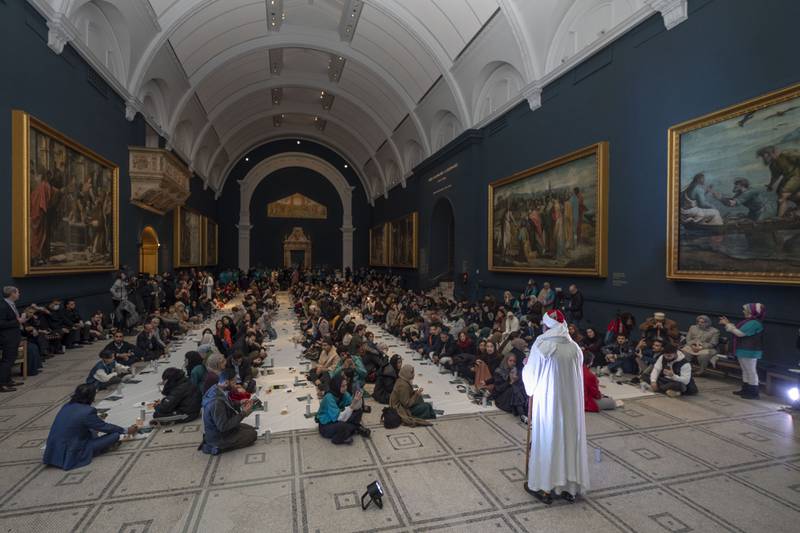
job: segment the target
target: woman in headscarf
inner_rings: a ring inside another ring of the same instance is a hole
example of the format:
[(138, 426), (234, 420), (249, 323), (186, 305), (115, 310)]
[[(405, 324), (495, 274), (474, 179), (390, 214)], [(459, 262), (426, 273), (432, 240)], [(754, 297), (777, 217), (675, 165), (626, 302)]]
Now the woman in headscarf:
[(390, 396), (389, 405), (397, 411), (401, 419), (403, 424), (410, 426), (429, 425), (428, 419), (435, 419), (436, 415), (431, 404), (423, 401), (423, 389), (419, 388), (415, 391), (413, 387), (414, 369), (412, 365), (406, 364), (401, 367), (397, 381)]
[(205, 379), (207, 371), (201, 354), (197, 351), (189, 351), (185, 354), (186, 368), (186, 372), (191, 382), (200, 389), (202, 389)]
[(498, 354), (496, 352), (495, 343), (491, 341), (485, 341), (485, 354), (479, 353), (475, 362), (474, 381), (474, 385), (478, 393), (484, 390), (491, 392), (493, 388), (492, 377), (493, 373), (500, 361)]
[(709, 362), (714, 365), (717, 352), (716, 348), (719, 341), (719, 330), (712, 326), (711, 319), (706, 315), (699, 315), (696, 319), (696, 324), (690, 326), (685, 340), (685, 344), (680, 350), (688, 359), (695, 358), (700, 366), (699, 372), (694, 373), (695, 376), (702, 375), (708, 367)]
[(399, 375), (399, 372), (402, 366), (402, 357), (395, 353), (388, 362), (383, 365), (379, 371), (376, 379), (374, 391), (372, 397), (378, 402), (382, 404), (388, 404), (392, 392)]
[(743, 306), (743, 312), (744, 318), (735, 325), (725, 317), (720, 317), (719, 323), (725, 327), (726, 331), (733, 335), (733, 351), (741, 366), (743, 384), (741, 390), (732, 393), (740, 396), (744, 399), (759, 399), (759, 384), (757, 370), (757, 362), (763, 355), (764, 331), (763, 319), (766, 312), (765, 306), (760, 303), (748, 303)]
[(159, 418), (183, 415), (185, 417), (179, 422), (187, 422), (199, 418), (201, 406), (201, 394), (199, 388), (192, 383), (181, 369), (172, 367), (166, 369), (162, 374), (163, 387), (162, 392), (164, 398), (155, 402), (153, 418)]
[(198, 347), (197, 351), (203, 353), (206, 357), (213, 351), (216, 346), (214, 335), (211, 329), (208, 328), (204, 329), (202, 334), (201, 339), (198, 343)]
[(512, 415), (521, 417), (526, 414), (527, 402), (523, 384), (519, 377), (519, 373), (517, 367), (517, 356), (513, 353), (509, 353), (504, 358), (494, 373), (494, 392), (492, 396), (497, 407), (502, 410), (511, 413)]
[(333, 444), (351, 444), (353, 434), (357, 433), (365, 437), (370, 437), (370, 430), (361, 425), (361, 420), (363, 412), (363, 403), (362, 394), (359, 390), (352, 396), (347, 391), (347, 380), (340, 374), (330, 379), (328, 391), (322, 398), (316, 417), (318, 424), (319, 433), (325, 438), (330, 439)]

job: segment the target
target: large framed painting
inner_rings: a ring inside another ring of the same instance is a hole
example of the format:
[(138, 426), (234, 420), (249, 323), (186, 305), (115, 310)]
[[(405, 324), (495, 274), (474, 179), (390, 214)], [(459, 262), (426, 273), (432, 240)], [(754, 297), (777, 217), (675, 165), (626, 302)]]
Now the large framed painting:
[(417, 247), (418, 249), (418, 213), (414, 212), (389, 222), (389, 263), (391, 267), (406, 268), (417, 268), (418, 264)]
[(24, 111), (14, 110), (12, 114), (12, 276), (17, 277), (73, 273), (83, 273), (115, 270), (119, 268), (119, 182), (119, 168), (115, 164), (67, 137)]
[(505, 272), (542, 273), (561, 275), (605, 277), (607, 270), (608, 142), (600, 142), (489, 184), (488, 197), (488, 263), (491, 271)]
[(668, 134), (668, 195), (667, 278), (677, 280), (788, 284), (800, 284), (800, 83), (672, 127)]
[(389, 266), (389, 224), (385, 223), (374, 227), (369, 230), (369, 266), (384, 267)]
[(175, 208), (174, 231), (174, 264), (175, 268), (201, 266), (203, 262), (203, 217), (198, 213), (190, 209), (182, 207)]
[(218, 226), (216, 222), (206, 217), (203, 217), (204, 222), (203, 241), (203, 265), (208, 266), (216, 266), (218, 263)]

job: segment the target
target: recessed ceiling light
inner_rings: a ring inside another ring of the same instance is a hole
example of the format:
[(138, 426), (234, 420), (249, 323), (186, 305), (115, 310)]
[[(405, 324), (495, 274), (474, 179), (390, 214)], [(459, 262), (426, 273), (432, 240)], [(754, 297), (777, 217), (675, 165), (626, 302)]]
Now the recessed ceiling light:
[(245, 161), (248, 162), (249, 161), (249, 157), (245, 157)]
[(348, 165), (346, 164), (344, 164), (344, 168), (347, 169), (348, 167)]
[(301, 141), (299, 140), (297, 140), (297, 144), (300, 145), (301, 143)]

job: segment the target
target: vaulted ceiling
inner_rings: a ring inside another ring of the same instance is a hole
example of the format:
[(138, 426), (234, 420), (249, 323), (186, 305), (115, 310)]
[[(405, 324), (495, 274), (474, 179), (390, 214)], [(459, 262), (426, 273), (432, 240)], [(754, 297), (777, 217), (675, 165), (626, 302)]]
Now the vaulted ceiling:
[(209, 186), (220, 193), (232, 166), (256, 145), (278, 138), (306, 138), (327, 145), (351, 162), (372, 200), (405, 181), (415, 166), (467, 129), (481, 126), (524, 99), (536, 110), (543, 86), (652, 14), (660, 12), (668, 29), (687, 18), (687, 0), (29, 0), (48, 20), (50, 47), (58, 53), (70, 42), (125, 100), (129, 121), (139, 112)]

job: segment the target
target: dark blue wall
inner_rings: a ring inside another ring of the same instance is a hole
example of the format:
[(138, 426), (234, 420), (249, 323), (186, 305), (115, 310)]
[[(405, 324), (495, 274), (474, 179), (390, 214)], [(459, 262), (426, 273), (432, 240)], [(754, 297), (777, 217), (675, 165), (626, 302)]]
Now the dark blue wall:
[[(794, 340), (800, 320), (795, 301), (800, 295), (797, 287), (744, 285), (668, 281), (665, 276), (667, 130), (670, 126), (800, 81), (794, 23), (800, 16), (800, 1), (691, 0), (689, 20), (666, 32), (660, 16), (654, 16), (544, 89), (542, 107), (533, 113), (525, 102), (479, 132), (468, 132), (418, 168), (406, 189), (395, 188), (387, 201), (377, 201), (372, 224), (415, 209), (421, 210), (420, 254), (425, 255), (434, 198), (444, 194), (453, 204), (456, 220), (456, 269), (460, 272), (464, 260), (473, 279), (478, 278), (482, 290), (498, 292), (508, 287), (520, 291), (529, 276), (487, 272), (487, 183), (599, 141), (610, 142), (609, 277), (604, 279), (574, 279), (555, 276), (536, 276), (541, 282), (548, 278), (561, 288), (576, 280), (586, 294), (588, 317), (603, 328), (616, 309), (629, 309), (641, 320), (656, 308), (665, 310), (686, 328), (698, 312), (739, 317), (742, 302), (763, 301), (768, 309), (768, 359), (789, 363), (797, 359)], [(448, 180), (437, 184), (428, 179), (453, 163), (460, 163)], [(429, 272), (424, 268), (407, 276), (412, 284), (428, 285)], [(625, 273), (627, 284), (615, 287), (611, 273)], [(438, 195), (433, 192), (448, 184), (453, 186)]]
[[(303, 140), (298, 145), (296, 139), (286, 139), (271, 142), (256, 148), (241, 157), (229, 174), (218, 203), (219, 212), (225, 215), (220, 227), (221, 242), (220, 264), (231, 267), (238, 267), (238, 219), (240, 208), (240, 188), (237, 182), (245, 177), (250, 170), (260, 162), (274, 155), (287, 152), (299, 152), (317, 156), (331, 164), (341, 172), (353, 189), (352, 204), (352, 223), (356, 230), (353, 237), (354, 266), (366, 265), (368, 260), (368, 233), (370, 214), (370, 207), (363, 187), (351, 164), (334, 151), (311, 141)], [(341, 267), (341, 201), (336, 193), (335, 200), (328, 194), (335, 190), (325, 178), (313, 172), (303, 169), (293, 169), (298, 171), (296, 180), (272, 180), (281, 172), (277, 172), (260, 183), (256, 192), (263, 191), (263, 198), (279, 199), (299, 191), (312, 199), (329, 198), (320, 202), (328, 207), (330, 217), (332, 207), (339, 210), (336, 219), (329, 218), (328, 224), (333, 225), (318, 235), (325, 235), (335, 240), (336, 246), (326, 242), (320, 250), (322, 255), (313, 257), (314, 265), (329, 264)], [(322, 231), (322, 223), (296, 219), (286, 221), (277, 232), (261, 233), (258, 251), (259, 255), (267, 250), (282, 250), (282, 242), (287, 232), (284, 228), (300, 225), (304, 227), (314, 227), (316, 232)], [(256, 266), (260, 257), (266, 267), (283, 264), (282, 256), (266, 255), (254, 256), (255, 235), (251, 232), (251, 266)], [(251, 202), (251, 224), (255, 225), (258, 220), (264, 220), (266, 204), (259, 206)], [(320, 239), (313, 238), (315, 254)], [(279, 192), (271, 193), (274, 186)]]
[[(157, 232), (161, 241), (160, 266), (162, 270), (172, 269), (172, 212), (162, 217), (130, 205), (130, 181), (128, 173), (128, 145), (144, 145), (145, 125), (140, 115), (132, 122), (125, 120), (124, 103), (111, 89), (100, 82), (99, 88), (87, 80), (90, 67), (70, 46), (66, 46), (61, 55), (57, 55), (47, 47), (47, 28), (44, 20), (26, 1), (12, 0), (7, 2), (0, 1), (0, 63), (2, 70), (0, 77), (0, 191), (0, 224), (5, 230), (0, 233), (0, 279), (3, 285), (12, 283), (21, 288), (23, 302), (41, 301), (54, 297), (77, 297), (84, 311), (97, 307), (108, 309), (110, 305), (108, 290), (113, 280), (113, 273), (108, 273), (11, 279), (11, 109), (22, 109), (120, 166), (120, 264), (138, 269), (138, 239), (143, 227), (150, 224)], [(212, 191), (202, 191), (202, 181), (192, 178), (192, 195), (187, 204), (214, 218), (218, 218)]]
[[(339, 196), (335, 188), (325, 177), (307, 169), (292, 167), (276, 171), (258, 185), (253, 195), (250, 206), (251, 238), (251, 265), (260, 266), (282, 265), (283, 261), (283, 240), (295, 226), (301, 227), (312, 243), (312, 263), (316, 266), (324, 266), (339, 267), (342, 260), (342, 234), (341, 230), (343, 210)], [(295, 193), (299, 193), (325, 206), (328, 210), (328, 219), (322, 220), (283, 218), (267, 218), (267, 204)]]

